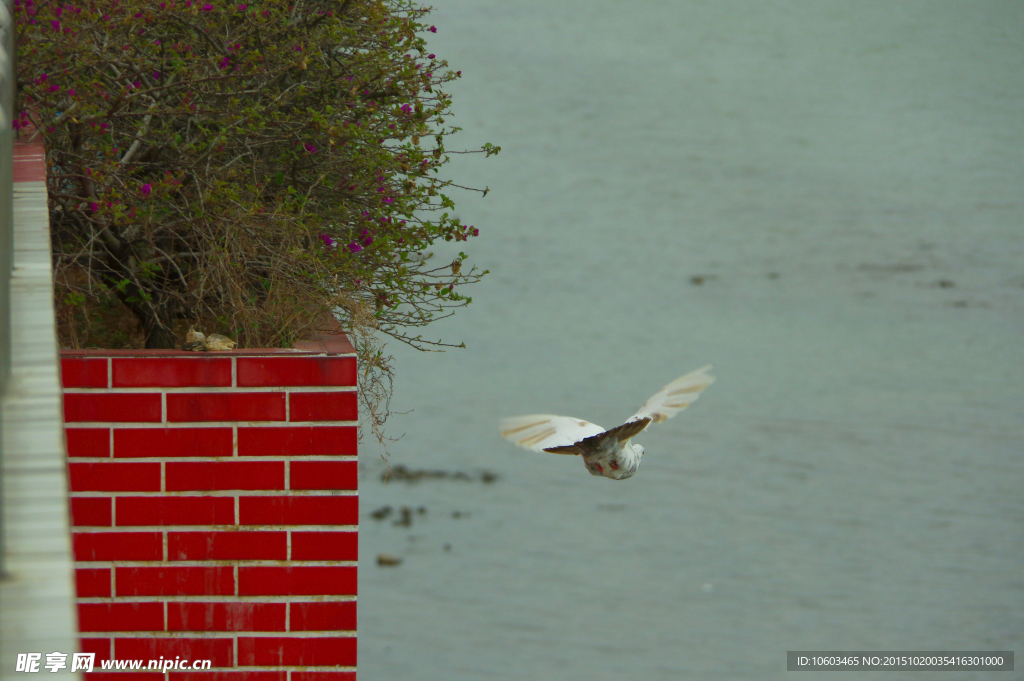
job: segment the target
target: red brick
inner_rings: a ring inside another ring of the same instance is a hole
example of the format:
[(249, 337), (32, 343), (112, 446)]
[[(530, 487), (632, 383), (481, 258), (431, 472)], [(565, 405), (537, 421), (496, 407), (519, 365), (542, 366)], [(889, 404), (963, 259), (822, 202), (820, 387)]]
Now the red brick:
[(357, 609), (355, 600), (346, 602), (334, 602), (290, 603), (290, 631), (326, 631), (355, 630), (357, 626)]
[(239, 666), (268, 666), (280, 665), (295, 666), (354, 666), (356, 662), (356, 637), (290, 638), (262, 637), (258, 638), (238, 637)]
[[(42, 139), (34, 143), (23, 140), (15, 140), (13, 145), (12, 174), (14, 183), (44, 181), (46, 180), (46, 165), (44, 160), (45, 152)], [(35, 129), (30, 126), (29, 131)]]
[(61, 376), (63, 388), (108, 388), (108, 382), (107, 359), (93, 359), (63, 358), (61, 362)]
[(80, 638), (80, 644), (81, 652), (96, 654), (95, 664), (97, 669), (101, 661), (107, 660), (111, 659), (111, 652), (112, 642), (110, 638)]
[(221, 427), (207, 428), (120, 428), (114, 430), (114, 458), (133, 457), (228, 457), (233, 455), (233, 436), (231, 428)]
[(302, 426), (298, 427), (238, 427), (238, 453), (242, 456), (321, 455), (353, 455), (357, 453), (357, 426)]
[(234, 595), (234, 582), (233, 567), (176, 567), (162, 566), (160, 567), (117, 567), (115, 578), (116, 596), (121, 597), (127, 596), (190, 595)]
[(284, 490), (284, 462), (244, 461), (225, 461), (221, 462), (166, 462), (166, 491), (209, 490)]
[(287, 532), (277, 532), (233, 531), (235, 532), (168, 532), (168, 555), (170, 560), (287, 560)]
[(64, 393), (64, 422), (161, 422), (161, 400), (159, 394), (145, 393), (109, 393), (101, 394), (79, 393)]
[(354, 525), (358, 523), (358, 496), (261, 496), (259, 497), (240, 497), (239, 506), (239, 525)]
[(239, 566), (239, 595), (355, 595), (357, 586), (357, 568), (353, 566), (291, 566), (287, 567), (267, 566)]
[(87, 569), (79, 568), (75, 570), (76, 578), (76, 590), (78, 598), (91, 597), (107, 597), (111, 596), (111, 571), (109, 568), (97, 569)]
[(143, 603), (133, 602), (131, 603), (78, 603), (79, 632), (146, 631), (164, 631), (164, 603)]
[(162, 532), (101, 532), (99, 533), (73, 533), (74, 556), (76, 561), (96, 561), (163, 560)]
[(219, 671), (217, 672), (169, 672), (169, 681), (286, 681), (287, 671), (243, 671), (237, 672)]
[(237, 362), (237, 383), (238, 387), (249, 386), (356, 386), (356, 359), (352, 357), (274, 357), (248, 358), (238, 357)]
[(69, 482), (71, 491), (160, 491), (160, 463), (124, 463), (69, 463)]
[(190, 660), (212, 660), (213, 667), (230, 667), (234, 665), (233, 642), (231, 638), (146, 638), (115, 638), (114, 643), (114, 651), (115, 659), (156, 659), (161, 657), (173, 659), (177, 656)]
[(167, 395), (167, 418), (169, 422), (192, 422), (215, 421), (223, 422), (244, 421), (285, 421), (285, 394), (280, 392), (265, 392), (263, 393), (172, 393)]
[(174, 387), (197, 386), (218, 386), (229, 387), (231, 383), (231, 360), (227, 358), (179, 358), (164, 357), (160, 358), (113, 358), (112, 363), (112, 387)]
[(291, 677), (292, 681), (356, 681), (356, 672), (337, 672), (321, 671), (303, 672), (293, 671)]
[(112, 523), (112, 500), (108, 498), (79, 497), (70, 499), (72, 522), (74, 526), (98, 526), (109, 527)]
[(230, 525), (235, 523), (234, 514), (234, 499), (230, 497), (117, 497), (117, 526), (205, 525)]
[(168, 631), (285, 631), (286, 617), (286, 603), (212, 603), (190, 602), (170, 602), (168, 606)]
[(300, 532), (294, 531), (292, 537), (291, 560), (358, 560), (358, 532)]
[(290, 489), (295, 490), (356, 490), (358, 486), (358, 465), (356, 461), (292, 461), (290, 465)]
[(66, 428), (66, 441), (68, 457), (110, 457), (110, 428)]
[(293, 422), (302, 421), (353, 421), (358, 420), (357, 392), (315, 392), (289, 393), (290, 407), (289, 420)]

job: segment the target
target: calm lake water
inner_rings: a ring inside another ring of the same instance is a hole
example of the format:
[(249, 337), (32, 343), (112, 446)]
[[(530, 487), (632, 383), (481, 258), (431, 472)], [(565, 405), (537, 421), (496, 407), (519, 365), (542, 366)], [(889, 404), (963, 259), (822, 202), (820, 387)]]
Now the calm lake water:
[[(783, 679), (787, 650), (1013, 650), (1024, 657), (1024, 6), (1008, 0), (593, 1), (437, 0), (429, 48), (465, 75), (452, 90), (461, 146), (502, 145), (499, 158), (459, 157), (451, 176), (493, 192), (458, 197), (459, 215), (482, 232), (468, 244), (472, 262), (491, 270), (469, 307), (428, 333), (469, 347), (443, 354), (415, 353), (395, 344), (397, 379), (392, 422), (391, 466), (467, 473), (466, 477), (380, 482), (385, 466), (369, 443), (363, 453), (359, 665), (363, 681)], [(496, 436), (498, 416), (552, 411), (616, 426), (665, 382), (711, 362), (719, 381), (690, 410), (636, 438), (648, 450), (637, 475), (623, 483), (589, 476), (579, 459), (519, 451)], [(886, 679), (995, 679), (990, 673), (886, 674)], [(385, 505), (413, 509), (408, 526), (370, 516)], [(379, 552), (402, 557), (398, 567), (377, 567)]]

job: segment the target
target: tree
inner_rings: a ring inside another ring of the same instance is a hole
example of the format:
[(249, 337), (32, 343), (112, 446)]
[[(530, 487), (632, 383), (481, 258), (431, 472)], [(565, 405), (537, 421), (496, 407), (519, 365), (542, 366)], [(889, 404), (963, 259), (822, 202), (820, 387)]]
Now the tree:
[[(365, 366), (390, 373), (375, 332), (424, 348), (445, 343), (424, 340), (415, 330), (472, 301), (458, 290), (487, 273), (462, 264), (464, 252), (453, 263), (431, 264), (428, 250), (437, 240), (464, 241), (480, 233), (451, 215), (454, 204), (444, 192), (455, 184), (436, 175), (450, 155), (445, 139), (459, 128), (444, 125), (452, 100), (440, 88), (461, 75), (428, 51), (423, 34), (437, 30), (422, 22), (428, 10), (405, 0), (259, 0), (254, 2), (122, 0), (16, 1), (20, 113), (14, 127), (35, 127), (45, 138), (57, 295), (65, 343), (84, 345), (105, 318), (137, 318), (148, 348), (175, 348), (188, 324), (234, 337), (241, 346), (287, 347), (327, 313), (336, 314), (354, 337)], [(488, 156), (501, 150), (489, 144), (478, 151)]]

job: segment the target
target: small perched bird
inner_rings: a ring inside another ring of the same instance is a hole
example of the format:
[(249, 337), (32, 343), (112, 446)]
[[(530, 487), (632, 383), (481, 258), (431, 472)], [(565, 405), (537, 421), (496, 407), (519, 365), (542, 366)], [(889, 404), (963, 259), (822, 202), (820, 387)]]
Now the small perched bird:
[(607, 430), (600, 426), (574, 417), (540, 414), (504, 418), (499, 421), (499, 435), (515, 444), (530, 450), (581, 456), (590, 474), (620, 480), (631, 477), (638, 467), (645, 450), (640, 444), (631, 444), (631, 438), (641, 432), (652, 422), (659, 423), (672, 417), (697, 400), (701, 392), (714, 382), (715, 378), (708, 372), (713, 368), (709, 365), (674, 380), (649, 399), (640, 410), (622, 425)]
[(205, 350), (205, 335), (201, 332), (195, 330), (194, 327), (190, 327), (186, 335), (186, 339), (183, 345), (183, 350), (190, 351), (201, 351)]
[(214, 333), (207, 336), (191, 327), (186, 335), (186, 339), (182, 349), (188, 351), (224, 351), (229, 350), (235, 347), (236, 343), (232, 340), (223, 335)]

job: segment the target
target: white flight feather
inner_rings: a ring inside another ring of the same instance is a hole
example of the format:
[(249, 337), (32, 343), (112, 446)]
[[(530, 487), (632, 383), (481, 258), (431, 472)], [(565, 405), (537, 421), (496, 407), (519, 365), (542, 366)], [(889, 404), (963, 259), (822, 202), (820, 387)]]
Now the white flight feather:
[(709, 373), (713, 366), (708, 365), (674, 380), (653, 396), (647, 400), (641, 409), (626, 422), (649, 418), (655, 423), (660, 423), (674, 416), (697, 400), (701, 392), (715, 382), (715, 378)]
[[(502, 437), (519, 446), (535, 451), (542, 451), (548, 448), (571, 445), (591, 436), (598, 435), (607, 430), (602, 427), (578, 418), (546, 414), (528, 415), (502, 418), (499, 422), (499, 431)], [(701, 392), (715, 382), (715, 378), (709, 373), (713, 366), (708, 365), (674, 380), (653, 396), (626, 423), (648, 418), (656, 424), (671, 418), (697, 400)]]
[(571, 417), (546, 414), (528, 415), (502, 418), (499, 422), (499, 431), (502, 437), (519, 446), (538, 452), (550, 447), (571, 445), (585, 438), (605, 432), (604, 428), (584, 420)]

